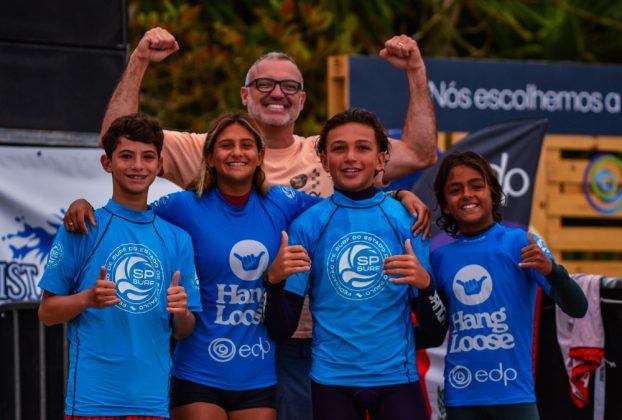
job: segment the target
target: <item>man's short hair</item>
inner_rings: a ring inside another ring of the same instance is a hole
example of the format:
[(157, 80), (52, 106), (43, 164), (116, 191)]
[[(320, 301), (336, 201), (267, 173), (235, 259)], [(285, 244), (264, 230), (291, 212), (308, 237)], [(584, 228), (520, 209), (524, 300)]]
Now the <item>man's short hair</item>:
[(246, 74), (244, 85), (247, 86), (252, 82), (251, 78), (251, 74), (255, 69), (260, 62), (267, 60), (283, 60), (291, 62), (295, 66), (298, 71), (300, 75), (300, 81), (302, 90), (304, 90), (304, 82), (302, 74), (297, 64), (293, 58), (287, 54), (280, 52), (269, 52), (256, 60), (250, 67)]

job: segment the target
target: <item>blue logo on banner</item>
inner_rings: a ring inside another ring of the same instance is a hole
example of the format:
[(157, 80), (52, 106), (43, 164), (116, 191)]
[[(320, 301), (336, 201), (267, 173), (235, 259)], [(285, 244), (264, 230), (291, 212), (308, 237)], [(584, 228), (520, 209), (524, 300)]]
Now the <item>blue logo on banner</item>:
[(62, 222), (64, 210), (61, 210), (59, 214), (55, 214), (47, 223), (49, 230), (44, 226), (35, 226), (26, 222), (25, 217), (16, 217), (15, 221), (23, 226), (15, 232), (6, 234), (1, 237), (2, 243), (7, 244), (12, 258), (8, 261), (0, 261), (0, 302), (33, 301), (39, 300), (41, 296), (37, 283), (42, 270), (41, 266), (51, 250), (55, 235)]
[(14, 233), (8, 234), (2, 237), (3, 242), (19, 238), (26, 240), (24, 245), (9, 244), (12, 254), (14, 260), (23, 260), (25, 257), (34, 252), (40, 263), (42, 263), (50, 252), (56, 232), (61, 225), (63, 216), (65, 211), (61, 209), (61, 215), (53, 215), (59, 221), (48, 221), (47, 223), (53, 230), (51, 233), (42, 227), (33, 226), (25, 222), (25, 217), (16, 217), (16, 222), (23, 224), (23, 228)]

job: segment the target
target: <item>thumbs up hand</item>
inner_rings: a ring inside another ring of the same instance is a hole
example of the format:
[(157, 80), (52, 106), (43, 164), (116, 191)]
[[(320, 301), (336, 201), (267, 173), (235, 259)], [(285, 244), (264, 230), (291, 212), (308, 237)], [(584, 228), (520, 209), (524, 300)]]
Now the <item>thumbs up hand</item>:
[(172, 281), (170, 286), (167, 290), (167, 312), (184, 317), (188, 315), (187, 296), (184, 286), (179, 285), (180, 271), (176, 271), (173, 276)]
[(519, 267), (524, 268), (533, 268), (543, 275), (548, 275), (551, 271), (553, 267), (553, 262), (544, 252), (540, 246), (535, 241), (532, 233), (528, 231), (528, 245), (521, 249), (521, 262), (519, 263)]
[(300, 245), (288, 246), (288, 236), (287, 232), (283, 231), (279, 251), (271, 265), (267, 271), (267, 279), (270, 284), (277, 284), (282, 282), (289, 276), (293, 274), (309, 271), (311, 266), (311, 261), (305, 248)]
[(94, 307), (99, 309), (119, 304), (120, 300), (117, 296), (117, 291), (115, 282), (111, 281), (106, 278), (106, 267), (102, 266), (100, 269), (100, 273), (95, 283), (92, 287), (86, 294), (87, 304), (88, 307)]
[(423, 268), (414, 252), (410, 239), (405, 240), (406, 254), (400, 255), (396, 255), (389, 257), (384, 260), (383, 273), (389, 276), (401, 276), (390, 278), (390, 282), (398, 284), (409, 284), (420, 289), (424, 289), (428, 287), (431, 281), (429, 273)]

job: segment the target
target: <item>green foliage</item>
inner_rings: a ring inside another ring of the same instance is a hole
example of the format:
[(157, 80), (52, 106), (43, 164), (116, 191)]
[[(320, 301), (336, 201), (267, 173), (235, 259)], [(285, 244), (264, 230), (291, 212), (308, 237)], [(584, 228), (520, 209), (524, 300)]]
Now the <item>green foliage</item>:
[(423, 15), (428, 16), (417, 30), (417, 38), (423, 42), (425, 55), (463, 56), (493, 58), (551, 60), (622, 63), (622, 3), (605, 0), (451, 0), (440, 2), (433, 0), (424, 0)]
[(384, 0), (349, 1), (345, 0), (299, 0), (229, 1), (134, 0), (130, 5), (130, 40), (134, 46), (146, 30), (156, 26), (164, 27), (177, 37), (181, 50), (161, 63), (150, 66), (143, 84), (142, 109), (158, 117), (166, 128), (203, 132), (211, 120), (222, 112), (243, 108), (238, 94), (249, 66), (260, 56), (270, 51), (283, 51), (296, 59), (305, 77), (307, 103), (295, 131), (305, 135), (317, 133), (326, 117), (326, 65), (328, 56), (342, 54), (377, 54), (386, 40), (396, 34), (405, 33), (417, 38), (425, 57), (444, 56), (582, 61), (587, 62), (622, 62), (622, 3), (605, 0)]

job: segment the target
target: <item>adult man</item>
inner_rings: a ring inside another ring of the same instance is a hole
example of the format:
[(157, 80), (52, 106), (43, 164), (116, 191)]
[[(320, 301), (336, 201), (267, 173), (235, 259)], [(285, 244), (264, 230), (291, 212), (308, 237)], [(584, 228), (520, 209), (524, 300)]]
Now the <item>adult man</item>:
[(116, 119), (104, 135), (103, 142), (106, 153), (101, 159), (103, 169), (112, 174), (113, 192), (108, 204), (94, 213), (97, 222), (89, 235), (78, 235), (59, 228), (39, 286), (44, 292), (38, 315), (46, 326), (68, 322), (69, 366), (65, 413), (67, 418), (107, 418), (112, 416), (157, 419), (169, 418), (170, 336), (180, 340), (192, 333), (195, 323), (194, 313), (201, 310), (191, 239), (186, 232), (156, 216), (147, 204), (148, 190), (161, 167), (162, 130), (155, 119), (136, 114)]
[[(305, 192), (325, 196), (332, 192), (332, 184), (323, 170), (312, 146), (316, 137), (304, 138), (294, 135), (295, 122), (304, 106), (306, 95), (300, 70), (288, 56), (278, 53), (272, 53), (258, 59), (248, 71), (245, 84), (241, 89), (241, 98), (249, 113), (258, 124), (266, 140), (266, 156), (264, 167), (270, 182), (274, 184), (290, 185)], [(434, 110), (429, 93), (425, 68), (416, 41), (404, 35), (389, 39), (379, 54), (396, 67), (406, 71), (408, 78), (409, 102), (401, 141), (391, 141), (392, 157), (381, 179), (385, 183), (429, 166), (436, 161), (436, 130)], [(125, 72), (110, 101), (102, 126), (102, 133), (116, 117), (138, 111), (140, 87), (145, 71), (150, 63), (161, 61), (178, 50), (179, 46), (173, 36), (163, 28), (154, 28), (146, 33), (132, 54)], [(200, 151), (206, 135), (165, 131), (164, 164), (162, 176), (182, 186), (195, 176), (200, 162)], [(293, 80), (301, 85), (294, 93), (284, 93), (282, 84), (273, 81)], [(272, 80), (272, 85), (257, 84), (265, 77)]]
[[(242, 102), (261, 130), (266, 142), (263, 168), (270, 184), (291, 186), (308, 193), (326, 197), (332, 194), (332, 183), (314, 150), (316, 136), (305, 138), (294, 134), (295, 123), (304, 106), (306, 95), (300, 70), (290, 57), (281, 53), (270, 53), (257, 60), (248, 71), (245, 82), (240, 91)], [(406, 35), (399, 35), (388, 40), (379, 54), (393, 65), (405, 71), (408, 79), (409, 102), (401, 141), (391, 140), (391, 160), (376, 182), (383, 184), (432, 165), (436, 160), (436, 127), (434, 110), (429, 93), (425, 67), (416, 42)], [(311, 327), (309, 311), (303, 311), (299, 328), (289, 342), (281, 344), (277, 352), (277, 369), (280, 391), (288, 393), (279, 403), (279, 418), (310, 418), (310, 385), (306, 377), (310, 364), (310, 347)], [(155, 28), (146, 32), (131, 56), (126, 70), (110, 101), (102, 126), (104, 132), (115, 117), (138, 111), (140, 86), (149, 63), (161, 61), (179, 49), (176, 39), (163, 28)], [(200, 134), (165, 131), (163, 177), (183, 187), (195, 176), (199, 166), (206, 134)], [(427, 208), (421, 203), (417, 210), (419, 214), (416, 231), (423, 229), (429, 219)], [(81, 223), (82, 218), (77, 218), (77, 223)]]

